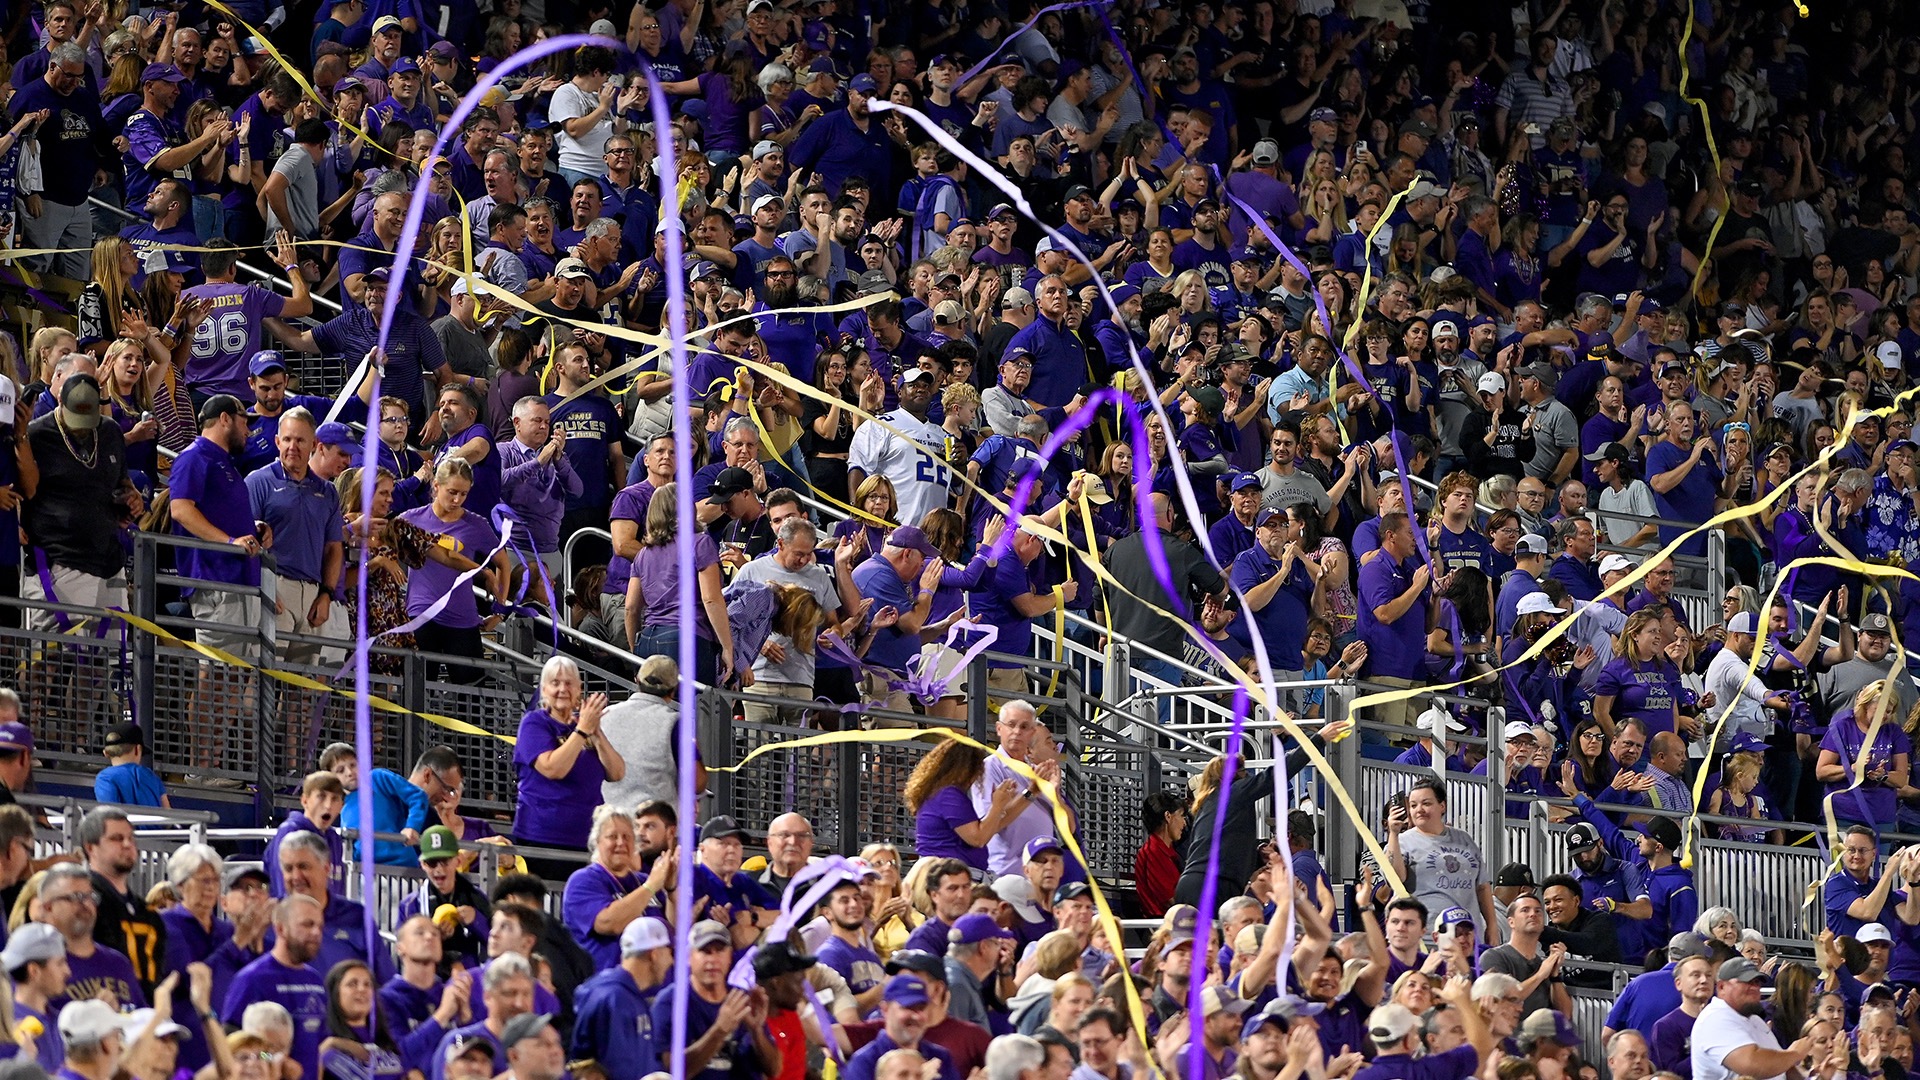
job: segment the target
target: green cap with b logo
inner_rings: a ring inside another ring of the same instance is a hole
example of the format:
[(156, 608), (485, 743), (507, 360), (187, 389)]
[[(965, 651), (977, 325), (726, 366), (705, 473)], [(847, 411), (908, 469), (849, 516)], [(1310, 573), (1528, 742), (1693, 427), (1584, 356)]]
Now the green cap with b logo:
[(422, 862), (436, 859), (457, 857), (459, 853), (459, 844), (457, 838), (450, 828), (444, 825), (434, 825), (423, 831), (420, 838), (419, 857)]

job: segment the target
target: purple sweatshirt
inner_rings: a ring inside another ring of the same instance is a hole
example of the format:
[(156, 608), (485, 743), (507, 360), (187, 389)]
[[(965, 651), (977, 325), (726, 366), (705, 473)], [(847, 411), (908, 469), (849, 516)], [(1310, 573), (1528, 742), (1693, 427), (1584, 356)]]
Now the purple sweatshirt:
[(559, 551), (559, 531), (569, 495), (576, 497), (582, 493), (582, 483), (565, 453), (558, 453), (551, 464), (540, 462), (541, 447), (529, 448), (516, 439), (499, 444), (502, 471), (501, 496), (530, 534), (537, 550), (545, 554)]

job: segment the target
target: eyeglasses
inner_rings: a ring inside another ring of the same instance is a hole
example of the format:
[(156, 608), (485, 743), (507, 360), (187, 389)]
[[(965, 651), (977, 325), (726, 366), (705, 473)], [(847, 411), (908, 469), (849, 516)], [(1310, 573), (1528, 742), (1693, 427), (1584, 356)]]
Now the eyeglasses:
[(635, 152), (633, 147), (620, 147), (618, 148), (607, 148), (604, 153), (604, 156), (632, 156)]
[(778, 271), (774, 270), (765, 271), (765, 275), (768, 279), (781, 278), (791, 278), (796, 277), (796, 272), (792, 270)]
[(403, 425), (408, 423), (408, 417), (404, 416), (396, 416), (392, 417), (383, 417), (379, 422), (383, 425), (392, 425), (396, 424)]
[(84, 891), (86, 892), (65, 893), (45, 898), (46, 903), (55, 903), (63, 900), (78, 904), (84, 904), (97, 905), (101, 899), (98, 891)]

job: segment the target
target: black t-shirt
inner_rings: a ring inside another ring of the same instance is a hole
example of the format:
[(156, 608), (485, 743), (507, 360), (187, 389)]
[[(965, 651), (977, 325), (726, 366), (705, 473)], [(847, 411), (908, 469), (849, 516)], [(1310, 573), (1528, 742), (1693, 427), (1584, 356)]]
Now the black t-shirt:
[(1105, 561), (1120, 589), (1109, 592), (1114, 636), (1131, 640), (1169, 656), (1180, 656), (1185, 636), (1181, 623), (1149, 609), (1138, 597), (1143, 597), (1177, 616), (1184, 609), (1197, 615), (1199, 608), (1198, 594), (1216, 594), (1224, 588), (1223, 578), (1196, 546), (1165, 532), (1159, 532), (1173, 581), (1182, 594), (1176, 602), (1169, 598), (1148, 561), (1143, 529), (1119, 540), (1106, 552)]
[(166, 927), (159, 915), (149, 910), (141, 896), (120, 892), (97, 871), (91, 874), (94, 889), (99, 896), (98, 913), (93, 937), (97, 944), (119, 951), (127, 956), (145, 993), (151, 998), (163, 972), (165, 953)]
[(119, 575), (126, 561), (117, 529), (110, 525), (124, 521), (128, 516), (117, 495), (129, 486), (123, 435), (114, 423), (102, 423), (90, 432), (62, 432), (56, 410), (32, 421), (27, 431), (40, 477), (34, 497), (25, 501), (20, 519), (30, 543), (46, 553), (49, 562), (98, 577), (109, 578)]

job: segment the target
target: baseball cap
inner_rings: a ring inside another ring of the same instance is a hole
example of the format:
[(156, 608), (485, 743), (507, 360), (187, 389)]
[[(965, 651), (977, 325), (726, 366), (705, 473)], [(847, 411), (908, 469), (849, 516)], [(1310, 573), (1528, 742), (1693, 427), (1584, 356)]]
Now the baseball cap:
[(318, 444), (354, 448), (357, 442), (350, 427), (338, 420), (321, 424), (316, 430), (315, 435)]
[(256, 377), (263, 376), (271, 372), (287, 370), (284, 354), (278, 350), (262, 350), (253, 357), (248, 366), (249, 375)]
[(862, 73), (855, 76), (849, 83), (849, 90), (864, 94), (872, 94), (877, 92), (877, 83), (870, 74)]
[(1862, 634), (1871, 633), (1886, 636), (1891, 636), (1891, 629), (1890, 622), (1886, 615), (1879, 613), (1870, 613), (1862, 618), (1858, 624), (1857, 631)]
[(1727, 621), (1726, 633), (1753, 636), (1758, 634), (1758, 619), (1754, 613), (1746, 611), (1739, 611)]
[(1736, 956), (1725, 961), (1718, 969), (1716, 978), (1720, 981), (1731, 981), (1753, 983), (1761, 981), (1763, 976), (1759, 968), (1743, 956)]
[[(443, 39), (432, 44), (427, 51), (431, 55), (445, 59), (450, 59), (458, 56), (459, 48), (453, 42)], [(598, 27), (607, 21), (601, 20), (596, 22), (591, 32), (597, 34), (601, 33)], [(612, 34), (611, 29), (607, 33)]]
[(119, 1015), (110, 1006), (99, 1000), (71, 1001), (59, 1012), (57, 1023), (60, 1034), (69, 1042), (96, 1043), (107, 1035), (121, 1031)]
[[(750, 834), (733, 817), (725, 815), (717, 815), (707, 820), (700, 830), (700, 840), (731, 837), (744, 839)], [(723, 469), (722, 476), (727, 471)]]
[(399, 30), (403, 29), (402, 20), (392, 15), (385, 15), (374, 20), (371, 33), (378, 34), (390, 29)]
[(1282, 994), (1271, 1001), (1259, 1012), (1250, 1017), (1243, 1026), (1243, 1039), (1269, 1024), (1279, 1024), (1284, 1030), (1294, 1018), (1316, 1016), (1325, 1011), (1325, 1005), (1288, 994)]
[(1230, 490), (1234, 492), (1252, 489), (1258, 489), (1261, 485), (1260, 479), (1256, 474), (1249, 472), (1241, 472), (1235, 476), (1230, 485)]
[(1541, 613), (1558, 615), (1567, 613), (1567, 608), (1555, 606), (1552, 600), (1543, 592), (1532, 592), (1521, 598), (1515, 613), (1522, 616)]
[(244, 881), (251, 879), (270, 885), (271, 882), (263, 867), (257, 863), (227, 862), (223, 871), (223, 889), (232, 890)]
[(1031, 862), (1048, 853), (1060, 854), (1064, 857), (1062, 846), (1056, 838), (1051, 835), (1043, 835), (1030, 840), (1023, 849), (1023, 862)]
[(950, 944), (973, 944), (992, 939), (1011, 939), (1015, 936), (1009, 931), (999, 926), (992, 916), (980, 913), (970, 913), (959, 918), (948, 931), (947, 938)]
[(151, 274), (163, 272), (189, 273), (193, 268), (182, 253), (166, 248), (153, 248), (147, 252), (142, 261), (142, 269), (144, 273)]
[(1567, 832), (1565, 843), (1569, 853), (1578, 853), (1599, 846), (1601, 842), (1598, 832), (1592, 824), (1580, 821)]
[(492, 1043), (488, 1038), (478, 1035), (468, 1037), (456, 1035), (450, 1038), (444, 1056), (445, 1062), (449, 1064), (476, 1052), (485, 1053), (491, 1062), (494, 1052)]
[(1502, 729), (1503, 739), (1509, 741), (1519, 738), (1534, 738), (1533, 726), (1525, 720), (1513, 720), (1507, 722)]
[(1517, 1034), (1522, 1040), (1531, 1041), (1549, 1040), (1563, 1047), (1576, 1048), (1582, 1045), (1583, 1040), (1571, 1023), (1559, 1012), (1550, 1008), (1540, 1008), (1531, 1013), (1523, 1022)]
[(1203, 385), (1188, 392), (1192, 399), (1210, 414), (1217, 416), (1221, 413), (1225, 406), (1225, 400), (1223, 392), (1217, 387)]
[(1252, 1009), (1253, 1003), (1239, 995), (1238, 991), (1223, 985), (1216, 984), (1205, 988), (1202, 995), (1202, 1005), (1201, 1009), (1203, 1018), (1215, 1016), (1223, 1012), (1239, 1017)]
[(1320, 106), (1312, 110), (1309, 115), (1310, 122), (1336, 122), (1337, 114), (1333, 108), (1326, 106)]
[(1083, 898), (1090, 898), (1092, 893), (1090, 886), (1086, 882), (1074, 881), (1064, 883), (1057, 887), (1054, 893), (1053, 900), (1056, 905), (1065, 900)]
[(1166, 916), (1166, 923), (1170, 937), (1169, 948), (1173, 944), (1191, 942), (1197, 934), (1198, 924), (1198, 911), (1193, 905), (1179, 904), (1169, 909)]
[(1430, 333), (1432, 337), (1438, 338), (1443, 336), (1457, 338), (1461, 335), (1461, 324), (1451, 317), (1436, 316), (1430, 320)]
[(116, 747), (138, 747), (144, 744), (144, 734), (140, 724), (132, 722), (125, 722), (111, 726), (102, 747), (110, 750)]
[(1121, 283), (1110, 290), (1112, 304), (1117, 307), (1140, 295), (1140, 290), (1134, 285), (1127, 283)]
[(1507, 387), (1506, 379), (1498, 372), (1489, 371), (1482, 374), (1479, 378), (1476, 385), (1478, 391), (1484, 393), (1497, 393), (1504, 392)]
[(389, 70), (389, 77), (405, 73), (416, 73), (420, 71), (418, 64), (409, 57), (402, 56), (394, 61)]
[(923, 368), (916, 367), (907, 369), (901, 376), (901, 387), (905, 387), (921, 380), (933, 378), (933, 373)]
[(933, 311), (934, 322), (950, 325), (956, 325), (962, 322), (965, 317), (964, 309), (955, 301), (951, 300), (944, 300), (934, 306)]
[(147, 65), (143, 70), (141, 76), (141, 83), (156, 81), (160, 81), (178, 84), (186, 82), (186, 77), (174, 64), (164, 63), (153, 63)]
[(623, 931), (620, 938), (620, 948), (622, 957), (641, 955), (654, 949), (672, 946), (672, 934), (663, 920), (652, 916), (641, 916), (632, 920)]
[(502, 1050), (509, 1051), (520, 1042), (528, 1038), (536, 1036), (553, 1022), (551, 1014), (529, 1012), (516, 1016), (505, 1024), (500, 1039)]
[[(728, 467), (721, 470), (710, 483), (707, 492), (707, 501), (709, 505), (723, 505), (735, 495), (753, 489), (753, 476), (747, 470), (737, 467)], [(702, 838), (709, 838), (712, 834), (703, 831)], [(739, 835), (745, 835), (743, 830)]]
[(1274, 139), (1264, 139), (1257, 142), (1253, 147), (1251, 160), (1254, 165), (1268, 165), (1277, 163), (1281, 157), (1279, 145)]
[(1725, 753), (1729, 755), (1737, 753), (1763, 753), (1767, 748), (1766, 742), (1752, 732), (1742, 731), (1734, 734), (1729, 742)]
[(1515, 887), (1532, 888), (1536, 885), (1531, 868), (1527, 863), (1513, 862), (1501, 867), (1494, 876), (1493, 885), (1497, 887)]
[[(755, 145), (752, 152), (752, 159), (757, 162), (772, 154), (783, 152), (783, 148), (777, 143), (771, 140), (762, 140)], [(755, 200), (755, 210), (759, 205), (759, 200)], [(772, 196), (761, 196), (765, 198)]]
[(1446, 194), (1445, 190), (1426, 178), (1421, 178), (1413, 183), (1407, 193), (1404, 203), (1410, 203), (1427, 197), (1440, 198)]
[(772, 941), (758, 946), (753, 961), (753, 969), (757, 978), (765, 980), (812, 969), (818, 962), (817, 956), (807, 954), (785, 941)]
[(1397, 1003), (1388, 1003), (1374, 1008), (1368, 1018), (1368, 1035), (1379, 1046), (1390, 1046), (1398, 1043), (1412, 1033), (1419, 1024), (1419, 1020), (1408, 1007)]
[[(140, 1035), (154, 1019), (154, 1009), (147, 1007), (119, 1015), (121, 1021), (123, 1037), (130, 1041)], [(165, 1020), (155, 1026), (152, 1034), (156, 1038), (187, 1037), (190, 1031), (184, 1026), (171, 1020)]]
[(1671, 819), (1660, 817), (1653, 817), (1640, 831), (1643, 835), (1660, 844), (1671, 852), (1678, 852), (1683, 843), (1683, 836), (1679, 825)]
[(1522, 536), (1517, 545), (1516, 550), (1535, 555), (1545, 555), (1548, 551), (1548, 541), (1537, 533), (1529, 533)]
[(1892, 937), (1886, 926), (1877, 922), (1863, 924), (1854, 934), (1855, 939), (1863, 944), (1876, 942), (1892, 944)]
[(0, 951), (0, 966), (11, 972), (30, 962), (46, 962), (66, 953), (64, 936), (48, 924), (28, 921), (10, 935), (4, 949)]
[(891, 531), (885, 539), (885, 546), (895, 547), (918, 552), (927, 558), (939, 558), (939, 552), (931, 543), (922, 529), (915, 526), (900, 526)]
[(1544, 388), (1551, 390), (1557, 385), (1558, 373), (1550, 364), (1537, 362), (1521, 368), (1519, 372), (1521, 377), (1531, 378), (1541, 382)]
[(924, 950), (914, 949), (902, 949), (894, 952), (883, 967), (888, 975), (897, 975), (903, 972), (912, 972), (942, 982), (946, 981), (944, 959), (940, 956)]
[(898, 974), (889, 979), (883, 989), (883, 1002), (917, 1008), (926, 1006), (930, 1000), (924, 984), (921, 979), (911, 974)]
[(1631, 454), (1627, 447), (1618, 442), (1604, 442), (1592, 452), (1583, 456), (1585, 461), (1597, 463), (1602, 461), (1611, 460), (1617, 462), (1626, 462), (1630, 460)]
[[(1088, 186), (1075, 184), (1067, 189), (1062, 199), (1063, 203), (1072, 201), (1083, 197), (1090, 198), (1094, 195)], [(1201, 200), (1204, 202), (1213, 200)]]
[(581, 259), (570, 257), (561, 260), (556, 266), (555, 275), (562, 277), (573, 278), (592, 277), (592, 272)]
[(1433, 126), (1425, 121), (1418, 118), (1411, 118), (1401, 125), (1398, 132), (1402, 136), (1412, 134), (1425, 139), (1431, 140), (1435, 133)]
[(1699, 935), (1687, 930), (1673, 935), (1667, 943), (1666, 954), (1669, 961), (1676, 963), (1691, 957), (1708, 955), (1705, 942)]
[(1024, 875), (1006, 874), (995, 879), (991, 886), (998, 899), (1012, 907), (1022, 920), (1028, 923), (1039, 923), (1045, 921), (1046, 917), (1039, 904), (1031, 882)]
[(1441, 912), (1436, 923), (1437, 928), (1443, 933), (1461, 925), (1472, 925), (1472, 917), (1465, 909), (1458, 906), (1452, 906)]
[(1284, 510), (1268, 507), (1257, 512), (1254, 524), (1255, 528), (1262, 528), (1277, 520), (1284, 520), (1286, 516)]
[(1442, 703), (1435, 699), (1427, 710), (1420, 715), (1417, 724), (1420, 730), (1437, 736), (1442, 733), (1442, 729), (1448, 732), (1458, 733), (1466, 730), (1465, 725), (1459, 722)]
[(430, 860), (456, 857), (459, 853), (459, 840), (448, 826), (434, 824), (422, 832), (419, 841), (419, 859), (423, 864)]
[(693, 949), (698, 950), (717, 944), (731, 945), (731, 935), (726, 925), (715, 920), (707, 919), (696, 923), (689, 932), (689, 944)]

